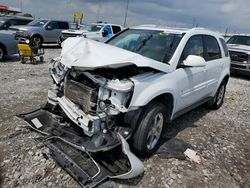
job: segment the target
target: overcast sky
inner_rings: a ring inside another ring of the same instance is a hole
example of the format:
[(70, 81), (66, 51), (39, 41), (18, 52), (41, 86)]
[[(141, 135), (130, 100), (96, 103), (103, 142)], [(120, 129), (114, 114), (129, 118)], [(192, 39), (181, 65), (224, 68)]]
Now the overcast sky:
[[(229, 28), (229, 32), (246, 32), (250, 33), (250, 26), (249, 22), (250, 18), (250, 0), (169, 0), (129, 0), (129, 4), (127, 22), (128, 26), (131, 26), (141, 24), (152, 24), (185, 27), (192, 27), (193, 25), (201, 27), (206, 27), (218, 31), (225, 32), (226, 28)], [(30, 13), (37, 18), (55, 18), (60, 19), (73, 20), (72, 13), (79, 11), (85, 13), (85, 22), (93, 22), (99, 20), (115, 23), (123, 25), (127, 0), (1, 0), (0, 4), (18, 7), (22, 7), (23, 12)]]

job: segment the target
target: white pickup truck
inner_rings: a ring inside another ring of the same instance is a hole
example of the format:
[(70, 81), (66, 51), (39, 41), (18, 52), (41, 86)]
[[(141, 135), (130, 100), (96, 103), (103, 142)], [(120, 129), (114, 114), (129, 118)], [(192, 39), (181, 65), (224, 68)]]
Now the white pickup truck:
[[(156, 150), (164, 128), (168, 126), (170, 122), (184, 113), (206, 102), (210, 108), (217, 109), (221, 107), (229, 78), (230, 68), (230, 60), (224, 38), (216, 33), (202, 28), (184, 29), (157, 27), (140, 26), (124, 30), (104, 43), (98, 42), (81, 37), (69, 38), (63, 44), (61, 56), (52, 61), (51, 75), (54, 81), (54, 87), (48, 91), (48, 102), (45, 107), (21, 116), (28, 122), (31, 128), (45, 135), (44, 141), (52, 151), (57, 161), (83, 186), (87, 184), (95, 185), (99, 181), (108, 177), (125, 179), (135, 177), (143, 172), (143, 164), (129, 149), (128, 141), (138, 155), (147, 156), (151, 154)], [(91, 167), (95, 173), (88, 172), (90, 162), (83, 163), (83, 153), (92, 160)], [(122, 161), (118, 156), (123, 156)], [(79, 169), (81, 164), (86, 164)]]
[(64, 30), (59, 38), (58, 42), (59, 46), (65, 40), (70, 37), (83, 37), (98, 41), (103, 42), (105, 41), (114, 35), (118, 33), (123, 29), (122, 26), (114, 24), (104, 23), (93, 23), (89, 25), (84, 25), (80, 26), (80, 29), (74, 29)]

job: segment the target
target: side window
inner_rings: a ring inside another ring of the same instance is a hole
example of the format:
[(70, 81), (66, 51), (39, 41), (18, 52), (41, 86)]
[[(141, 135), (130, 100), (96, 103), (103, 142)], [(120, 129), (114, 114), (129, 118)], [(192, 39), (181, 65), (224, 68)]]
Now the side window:
[(114, 34), (115, 34), (121, 31), (121, 28), (118, 26), (114, 26), (113, 24), (112, 29)]
[(223, 47), (224, 52), (226, 57), (230, 56), (229, 55), (229, 53), (225, 40), (221, 38), (220, 38), (220, 41)]
[(195, 55), (203, 57), (204, 53), (203, 47), (203, 43), (202, 36), (200, 35), (195, 35), (190, 38), (186, 44), (186, 45), (182, 53), (181, 57), (180, 62), (184, 61), (189, 55)]
[(52, 21), (46, 26), (51, 26), (52, 29), (59, 29), (58, 23), (54, 21)]
[(205, 59), (207, 61), (213, 60), (221, 58), (221, 54), (219, 45), (216, 38), (213, 37), (208, 35), (206, 35), (204, 36), (205, 48), (206, 52)]
[(69, 29), (69, 24), (66, 22), (58, 22), (59, 26), (59, 29)]

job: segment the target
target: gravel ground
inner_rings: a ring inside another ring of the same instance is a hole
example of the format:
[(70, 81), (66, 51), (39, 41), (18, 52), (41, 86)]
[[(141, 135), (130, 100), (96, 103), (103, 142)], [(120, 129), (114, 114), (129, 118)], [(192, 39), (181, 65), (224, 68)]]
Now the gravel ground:
[[(182, 160), (175, 158), (160, 158), (157, 154), (151, 157), (143, 160), (145, 167), (145, 173), (141, 176), (131, 180), (123, 181), (115, 180), (115, 183), (108, 182), (104, 184), (100, 185), (100, 187), (120, 187), (150, 187), (154, 188), (167, 187), (243, 187), (250, 187), (250, 95), (250, 78), (243, 78), (231, 77), (227, 89), (224, 105), (218, 111), (210, 111), (204, 105), (186, 114), (169, 125), (163, 137), (163, 142), (168, 143), (170, 139), (178, 139), (191, 145), (195, 151), (197, 151), (202, 160), (201, 164), (197, 164), (187, 160)], [(27, 129), (25, 122), (14, 116), (23, 112), (28, 112), (37, 108), (46, 101), (47, 89), (51, 86), (52, 82), (48, 70), (48, 62), (51, 58), (59, 55), (61, 49), (51, 47), (46, 48), (45, 63), (41, 63), (36, 65), (28, 64), (20, 64), (17, 58), (12, 58), (0, 63), (0, 133), (0, 165), (3, 182), (1, 187), (69, 187), (74, 188), (79, 186), (74, 180), (51, 159), (49, 152), (43, 145), (34, 141), (38, 134)]]

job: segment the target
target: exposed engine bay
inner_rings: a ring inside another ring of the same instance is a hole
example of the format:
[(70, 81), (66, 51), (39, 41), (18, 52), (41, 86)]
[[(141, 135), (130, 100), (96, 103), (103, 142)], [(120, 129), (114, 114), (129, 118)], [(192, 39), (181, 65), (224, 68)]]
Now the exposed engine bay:
[[(133, 132), (129, 118), (139, 109), (130, 109), (129, 104), (133, 94), (134, 83), (130, 78), (139, 74), (150, 71), (152, 69), (143, 68), (139, 69), (133, 65), (114, 69), (104, 68), (88, 71), (83, 71), (79, 69), (69, 68), (60, 63), (60, 57), (51, 61), (50, 71), (54, 82), (54, 87), (48, 90), (48, 100), (46, 105), (42, 108), (29, 113), (20, 115), (29, 125), (33, 129), (45, 136), (41, 140), (49, 147), (55, 159), (64, 168), (83, 186), (94, 186), (104, 179), (108, 177), (125, 179), (137, 176), (143, 172), (144, 168), (142, 162), (130, 151), (129, 146), (126, 140), (130, 138)], [(84, 163), (91, 168), (86, 170), (86, 165), (78, 165)]]

